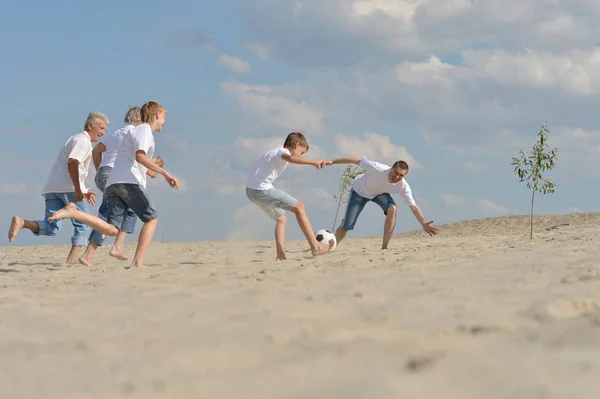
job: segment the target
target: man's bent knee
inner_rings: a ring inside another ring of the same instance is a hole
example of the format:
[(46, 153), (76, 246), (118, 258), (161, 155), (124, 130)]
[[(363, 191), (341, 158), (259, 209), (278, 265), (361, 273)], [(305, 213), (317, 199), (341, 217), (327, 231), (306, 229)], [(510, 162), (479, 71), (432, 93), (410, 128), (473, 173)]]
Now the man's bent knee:
[(386, 214), (387, 215), (395, 215), (397, 212), (397, 207), (396, 205), (392, 205), (387, 209)]

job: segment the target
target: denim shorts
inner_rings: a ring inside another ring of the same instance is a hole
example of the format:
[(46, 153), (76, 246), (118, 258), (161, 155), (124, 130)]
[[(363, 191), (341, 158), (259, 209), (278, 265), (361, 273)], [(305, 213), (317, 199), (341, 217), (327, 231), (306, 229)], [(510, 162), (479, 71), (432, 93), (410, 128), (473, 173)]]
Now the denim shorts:
[(295, 205), (298, 200), (283, 191), (273, 187), (266, 190), (257, 190), (249, 188), (246, 188), (246, 194), (248, 198), (273, 219), (276, 220), (281, 216), (285, 214), (285, 210), (291, 210)]
[(115, 226), (120, 229), (127, 215), (128, 209), (130, 209), (145, 223), (157, 218), (158, 215), (145, 188), (139, 184), (117, 183), (106, 187), (105, 192), (107, 203), (107, 222)]
[(342, 227), (346, 230), (353, 230), (356, 222), (365, 205), (370, 201), (374, 202), (381, 207), (385, 215), (387, 215), (387, 211), (390, 206), (396, 205), (396, 204), (392, 196), (388, 193), (379, 194), (372, 199), (365, 198), (357, 193), (352, 188), (348, 201), (348, 203), (344, 219), (342, 222)]

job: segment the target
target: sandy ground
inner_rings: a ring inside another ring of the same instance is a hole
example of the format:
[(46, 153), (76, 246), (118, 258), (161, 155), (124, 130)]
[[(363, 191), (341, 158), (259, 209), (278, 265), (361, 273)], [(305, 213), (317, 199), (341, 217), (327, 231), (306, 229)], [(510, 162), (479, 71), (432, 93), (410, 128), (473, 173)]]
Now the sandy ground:
[(488, 219), (441, 226), (440, 235), (431, 238), (421, 231), (394, 236), (390, 250), (380, 250), (380, 238), (347, 239), (330, 256), (308, 258), (304, 241), (289, 242), (287, 262), (274, 263), (274, 242), (156, 243), (149, 252), (147, 270), (128, 270), (107, 255), (108, 245), (99, 250), (95, 268), (62, 265), (68, 246), (0, 247), (0, 398), (390, 398), (600, 398), (600, 251), (599, 247), (600, 213), (562, 216), (537, 217), (534, 241), (528, 239), (528, 219), (522, 216)]

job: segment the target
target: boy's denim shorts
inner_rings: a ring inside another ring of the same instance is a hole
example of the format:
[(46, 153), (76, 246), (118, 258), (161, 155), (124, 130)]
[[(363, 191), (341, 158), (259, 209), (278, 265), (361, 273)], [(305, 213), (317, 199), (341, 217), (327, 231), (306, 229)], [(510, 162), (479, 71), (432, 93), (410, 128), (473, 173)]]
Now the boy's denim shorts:
[(285, 214), (285, 210), (291, 210), (295, 205), (298, 200), (283, 191), (273, 187), (266, 190), (257, 190), (249, 188), (246, 188), (246, 193), (247, 197), (274, 220), (276, 220), (281, 216)]
[(138, 184), (118, 183), (106, 187), (104, 194), (106, 196), (108, 209), (107, 214), (107, 222), (115, 226), (120, 229), (127, 215), (128, 208), (130, 209), (145, 223), (157, 218), (158, 215), (145, 188)]
[(342, 227), (346, 230), (353, 230), (356, 222), (366, 203), (371, 201), (380, 206), (386, 216), (389, 207), (396, 204), (392, 196), (388, 193), (379, 194), (372, 199), (365, 198), (357, 193), (352, 189), (348, 201), (348, 203), (344, 219), (342, 222)]

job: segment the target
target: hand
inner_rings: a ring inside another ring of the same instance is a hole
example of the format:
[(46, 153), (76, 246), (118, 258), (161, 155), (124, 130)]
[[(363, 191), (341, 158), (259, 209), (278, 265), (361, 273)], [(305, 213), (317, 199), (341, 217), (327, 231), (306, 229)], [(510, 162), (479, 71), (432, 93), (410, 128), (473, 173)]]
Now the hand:
[(179, 186), (180, 187), (177, 179), (173, 176), (168, 173), (167, 172), (164, 176), (170, 186), (179, 190)]
[(325, 162), (327, 161), (321, 160), (319, 161), (315, 161), (314, 165), (317, 169), (321, 169), (325, 166)]
[(325, 166), (329, 166), (333, 165), (333, 161), (331, 160), (327, 160), (329, 161), (323, 161), (325, 162), (324, 165)]
[(162, 168), (163, 168), (164, 164), (164, 158), (160, 155), (156, 157), (151, 160), (157, 165)]
[(85, 201), (91, 205), (95, 205), (96, 201), (95, 196), (95, 192), (91, 191), (93, 190), (88, 190), (88, 191), (85, 195), (84, 193)]
[(81, 190), (82, 189), (75, 189), (76, 202), (80, 202), (84, 200), (84, 195)]
[(431, 221), (424, 224), (423, 225), (423, 230), (429, 234), (431, 236), (436, 235), (438, 231), (439, 230), (435, 227), (430, 225), (434, 222), (432, 221)]

